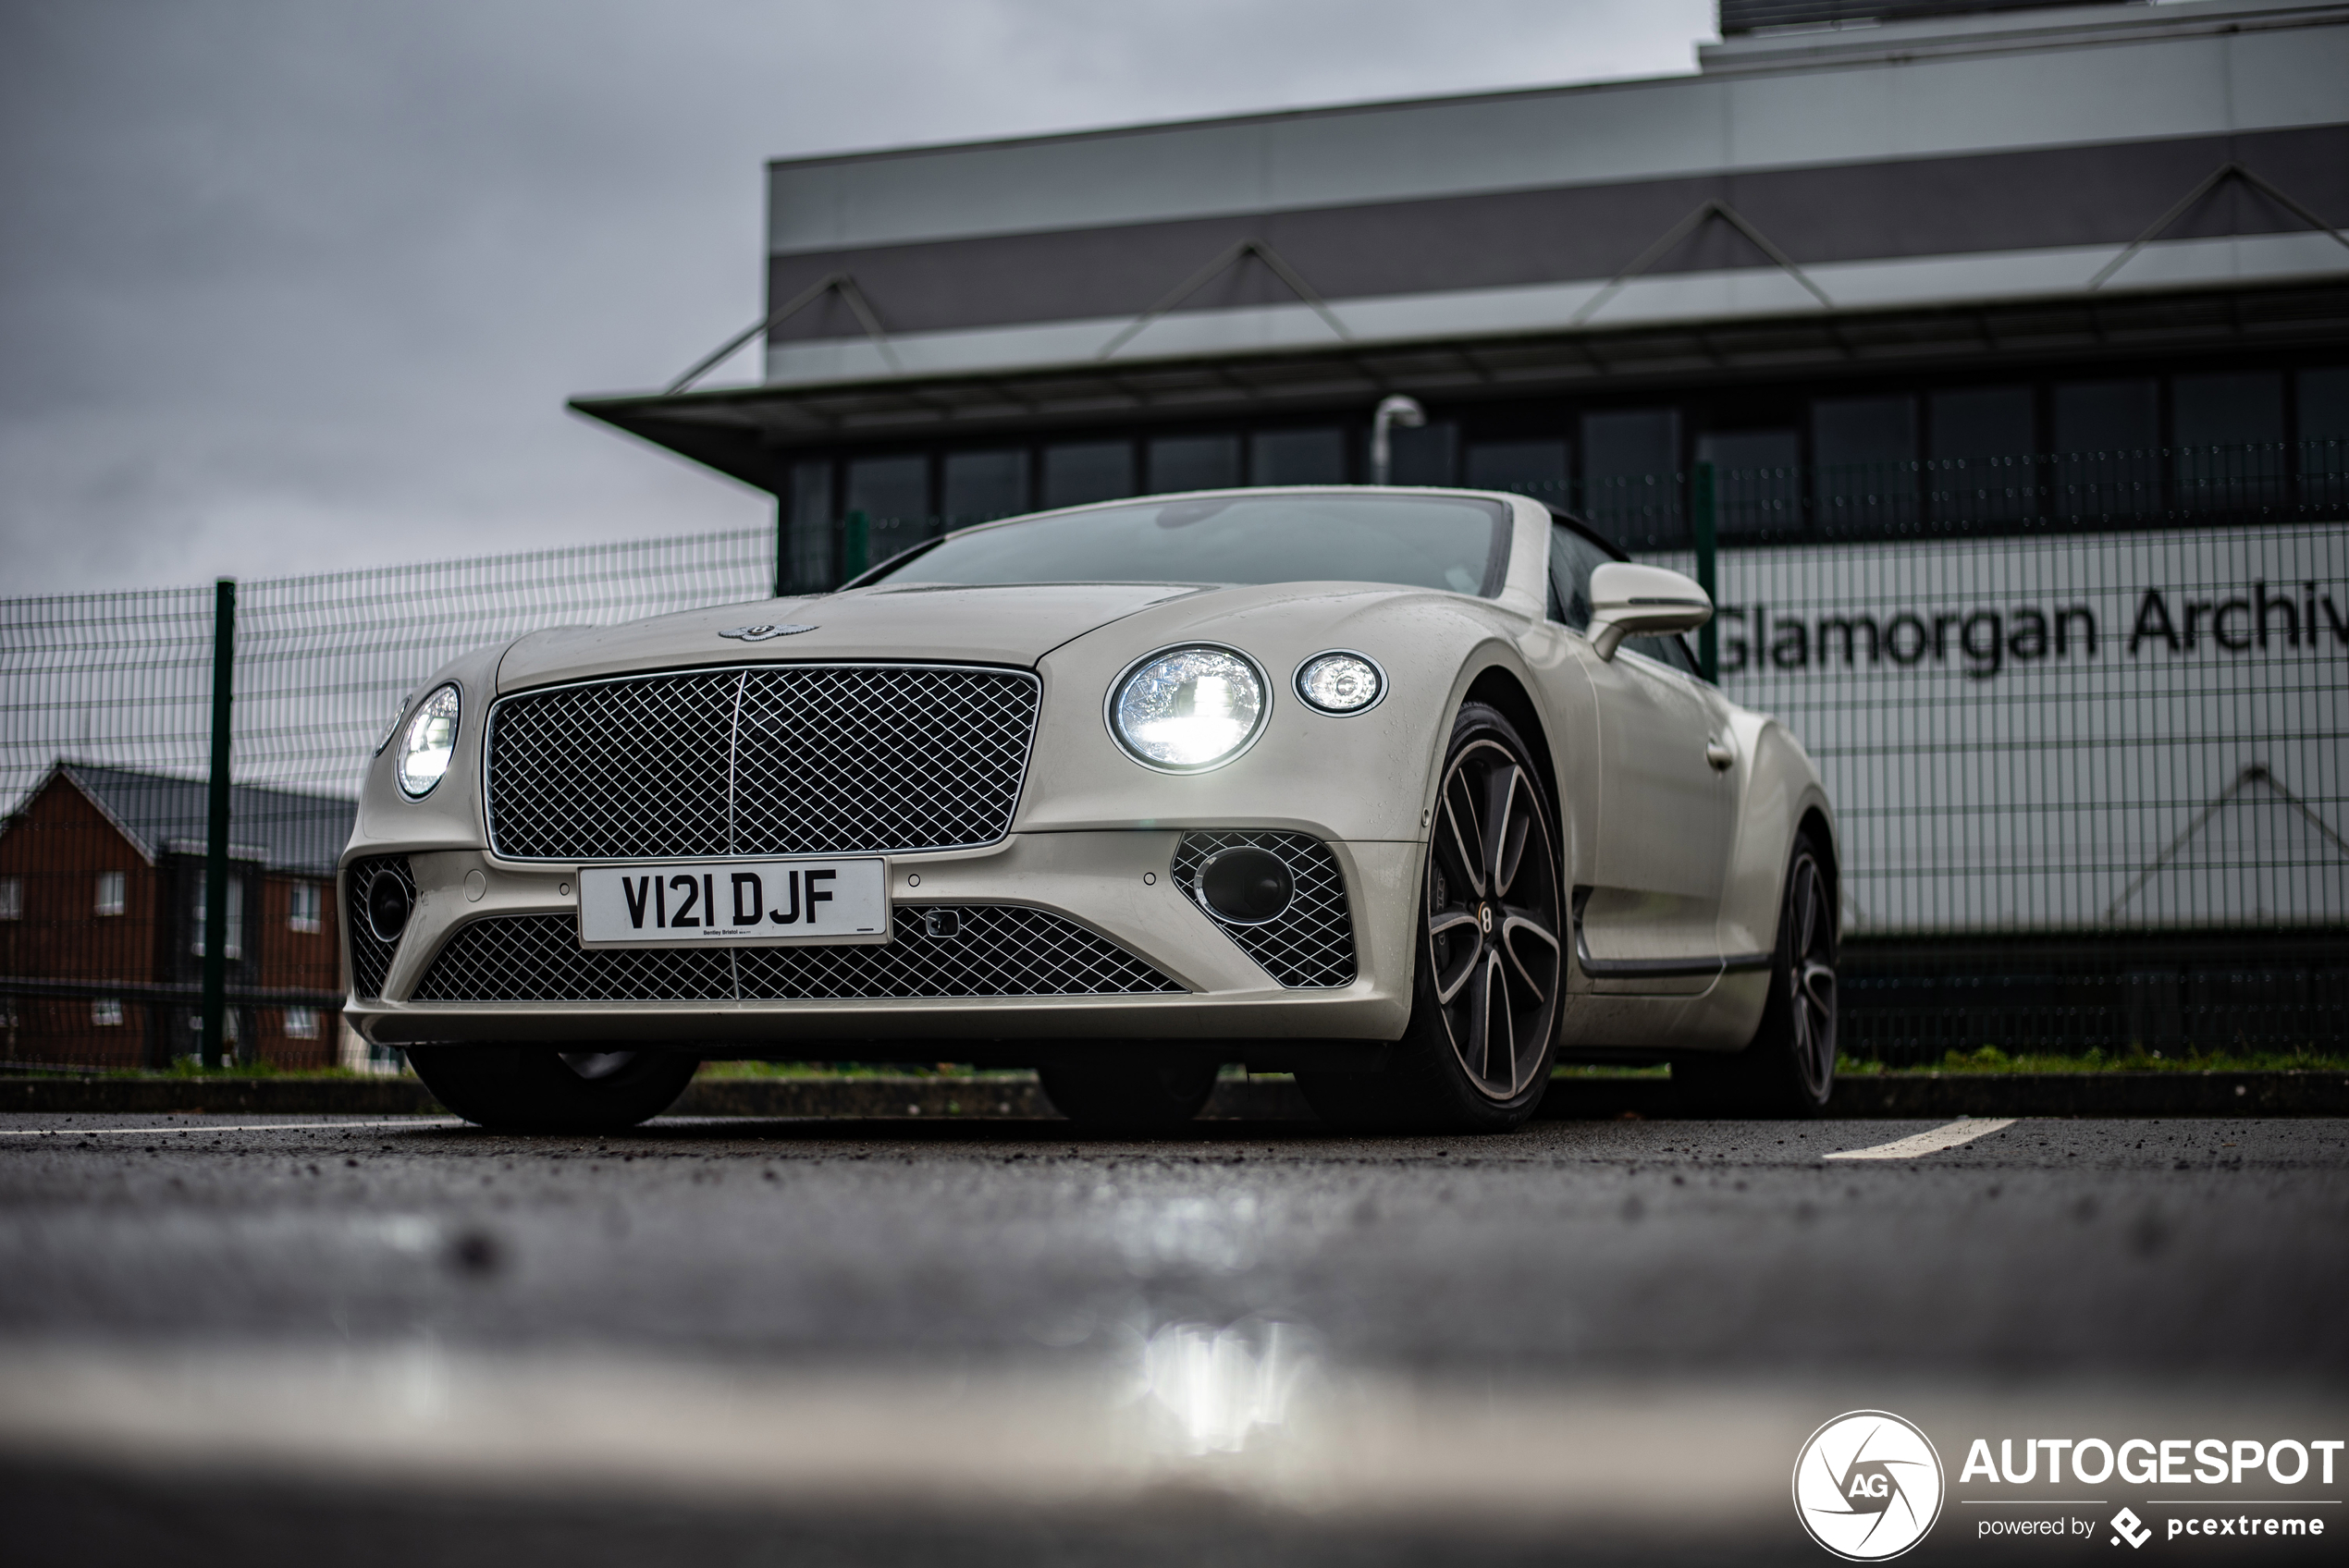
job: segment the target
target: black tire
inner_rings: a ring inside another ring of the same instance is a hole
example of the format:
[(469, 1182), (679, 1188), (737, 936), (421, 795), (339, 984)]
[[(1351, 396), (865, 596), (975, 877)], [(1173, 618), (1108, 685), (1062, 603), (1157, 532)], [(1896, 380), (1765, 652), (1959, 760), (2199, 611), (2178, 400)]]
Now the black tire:
[[(1146, 1133), (1168, 1131), (1194, 1120), (1211, 1097), (1221, 1064), (1210, 1060), (1143, 1061), (1052, 1064), (1038, 1069), (1040, 1084), (1055, 1109), (1069, 1121), (1089, 1131)], [(1104, 1041), (1104, 1049), (1116, 1048)]]
[(617, 1131), (638, 1124), (666, 1110), (681, 1096), (700, 1063), (695, 1056), (658, 1050), (617, 1050), (563, 1053), (550, 1047), (503, 1046), (412, 1047), (406, 1053), (418, 1076), (444, 1107), (459, 1117), (493, 1130), (527, 1133), (591, 1133)]
[(1826, 861), (1806, 831), (1795, 839), (1784, 888), (1767, 1002), (1755, 1036), (1736, 1053), (1682, 1057), (1674, 1061), (1671, 1074), (1683, 1107), (1693, 1114), (1716, 1118), (1799, 1119), (1821, 1114), (1832, 1092), (1837, 1049), (1837, 909)]
[(1422, 879), (1410, 1020), (1382, 1072), (1298, 1073), (1297, 1084), (1318, 1115), (1341, 1130), (1474, 1133), (1511, 1131), (1531, 1117), (1546, 1089), (1556, 1047), (1558, 1008), (1566, 981), (1564, 906), (1556, 812), (1527, 744), (1497, 709), (1474, 702), (1462, 704), (1447, 749)]

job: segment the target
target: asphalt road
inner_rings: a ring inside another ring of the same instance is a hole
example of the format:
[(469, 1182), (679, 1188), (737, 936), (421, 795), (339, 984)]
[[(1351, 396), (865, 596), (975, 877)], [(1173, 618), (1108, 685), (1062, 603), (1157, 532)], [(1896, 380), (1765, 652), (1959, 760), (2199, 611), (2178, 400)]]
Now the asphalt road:
[[(1304, 1127), (1217, 1124), (1161, 1143), (1083, 1140), (1059, 1123), (661, 1121), (627, 1137), (520, 1140), (453, 1125), (301, 1119), (0, 1118), (0, 1491), (24, 1561), (301, 1559), (472, 1561), (1450, 1561), (1468, 1531), (1494, 1560), (1554, 1561), (1561, 1532), (1650, 1559), (1824, 1561), (1786, 1519), (1785, 1475), (1804, 1432), (1846, 1408), (1920, 1409), (1955, 1433), (2201, 1418), (2338, 1427), (2349, 1379), (2349, 1123), (2329, 1121), (2018, 1121), (2011, 1124), (1546, 1122), (1505, 1138), (1346, 1140)], [(1956, 1495), (1924, 1556), (1962, 1554)]]

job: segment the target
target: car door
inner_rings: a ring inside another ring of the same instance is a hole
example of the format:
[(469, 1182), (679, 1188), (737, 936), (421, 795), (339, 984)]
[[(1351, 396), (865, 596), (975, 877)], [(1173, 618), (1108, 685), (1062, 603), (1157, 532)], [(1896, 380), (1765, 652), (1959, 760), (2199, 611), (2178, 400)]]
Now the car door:
[[(1717, 766), (1727, 741), (1681, 640), (1652, 637), (1627, 641), (1614, 660), (1601, 660), (1585, 638), (1576, 638), (1576, 655), (1591, 684), (1599, 731), (1597, 835), (1589, 884), (1575, 890), (1579, 954), (1591, 979), (1609, 989), (1675, 993), (1703, 990), (1718, 972), (1717, 918), (1730, 844), (1734, 795), (1729, 773)], [(1552, 553), (1553, 616), (1577, 631), (1589, 626), (1589, 574), (1610, 557), (1571, 529), (1555, 525)]]

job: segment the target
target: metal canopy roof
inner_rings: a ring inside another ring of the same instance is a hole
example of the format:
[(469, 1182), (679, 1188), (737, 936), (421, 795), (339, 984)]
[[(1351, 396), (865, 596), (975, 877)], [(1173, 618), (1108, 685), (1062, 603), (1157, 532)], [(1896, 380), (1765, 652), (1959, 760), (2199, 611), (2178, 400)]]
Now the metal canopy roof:
[(1016, 432), (1226, 419), (1365, 407), (1390, 391), (1447, 400), (1857, 374), (2002, 361), (2091, 361), (2220, 349), (2291, 347), (2349, 339), (2349, 282), (2060, 295), (1958, 306), (1835, 311), (1527, 335), (1343, 344), (1323, 348), (1124, 361), (1010, 371), (572, 398), (571, 408), (759, 486), (779, 490), (791, 455), (802, 448), (882, 445)]

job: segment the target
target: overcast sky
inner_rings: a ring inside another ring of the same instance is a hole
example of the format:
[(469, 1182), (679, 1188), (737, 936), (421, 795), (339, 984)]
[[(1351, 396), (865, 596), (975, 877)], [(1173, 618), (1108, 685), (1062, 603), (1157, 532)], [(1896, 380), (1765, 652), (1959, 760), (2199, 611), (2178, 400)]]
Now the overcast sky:
[[(1385, 97), (1686, 71), (1712, 25), (1712, 0), (860, 0), (826, 5), (717, 0), (0, 0), (0, 595), (158, 585), (754, 525), (771, 520), (769, 498), (566, 412), (570, 394), (656, 387), (760, 312), (761, 164), (770, 157)], [(748, 350), (713, 380), (754, 374)]]

